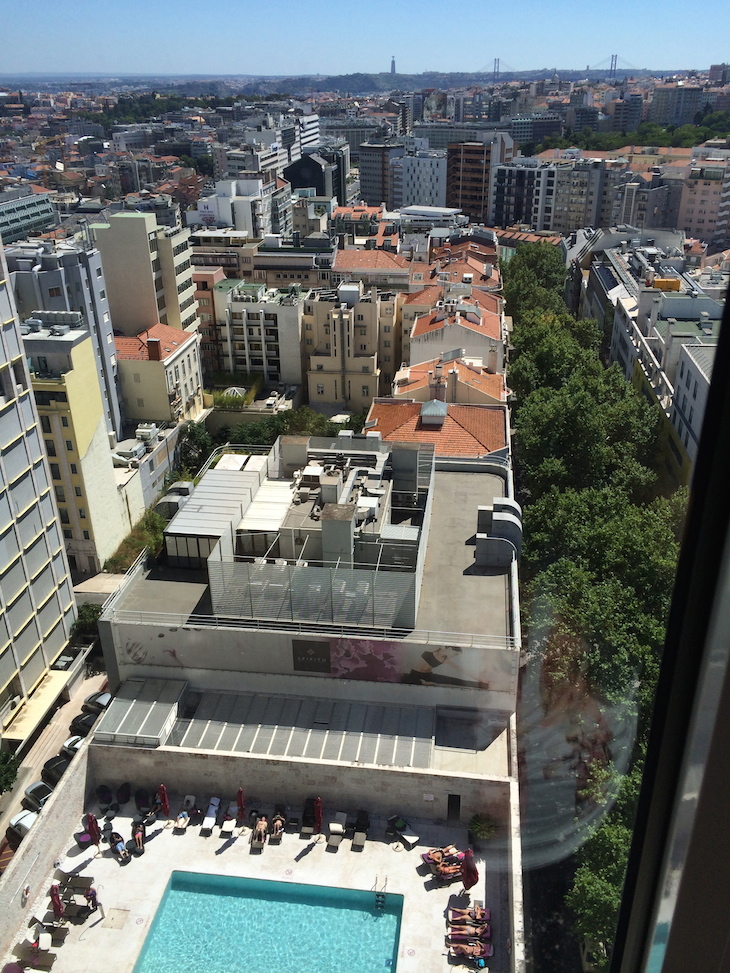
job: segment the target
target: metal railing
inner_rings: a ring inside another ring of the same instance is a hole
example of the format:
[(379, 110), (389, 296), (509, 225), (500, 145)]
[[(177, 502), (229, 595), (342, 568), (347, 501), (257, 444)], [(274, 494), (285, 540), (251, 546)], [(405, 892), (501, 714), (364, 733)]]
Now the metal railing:
[(248, 618), (186, 614), (148, 612), (109, 608), (113, 611), (110, 617), (117, 624), (130, 623), (155, 625), (170, 628), (181, 628), (186, 631), (210, 628), (264, 631), (285, 631), (303, 634), (326, 636), (349, 636), (413, 642), (446, 646), (515, 650), (519, 648), (517, 640), (510, 636), (487, 636), (468, 633), (441, 632), (426, 630), (396, 628), (367, 625), (299, 621), (273, 618)]

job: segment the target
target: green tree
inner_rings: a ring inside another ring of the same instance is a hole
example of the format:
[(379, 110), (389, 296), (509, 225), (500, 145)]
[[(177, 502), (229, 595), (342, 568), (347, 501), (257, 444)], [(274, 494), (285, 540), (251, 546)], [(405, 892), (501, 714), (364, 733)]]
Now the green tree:
[(189, 422), (179, 438), (178, 443), (178, 465), (182, 468), (195, 471), (199, 470), (211, 454), (214, 448), (214, 442), (203, 423)]
[(13, 754), (6, 751), (0, 751), (0, 794), (6, 793), (7, 791), (11, 790), (16, 781), (20, 760)]
[(94, 638), (98, 636), (98, 620), (102, 612), (102, 606), (89, 603), (84, 603), (79, 605), (77, 619), (73, 627), (73, 635), (77, 636), (80, 635)]

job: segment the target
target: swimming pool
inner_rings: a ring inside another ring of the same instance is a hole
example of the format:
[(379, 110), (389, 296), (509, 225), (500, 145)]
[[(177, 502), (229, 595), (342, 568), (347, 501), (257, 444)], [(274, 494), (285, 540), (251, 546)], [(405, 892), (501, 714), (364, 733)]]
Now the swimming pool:
[(340, 973), (345, 966), (350, 973), (384, 973), (385, 969), (395, 971), (403, 900), (401, 895), (388, 893), (381, 908), (377, 906), (375, 893), (354, 890), (173, 871), (133, 973), (187, 973), (191, 970), (218, 973), (245, 970), (255, 973)]

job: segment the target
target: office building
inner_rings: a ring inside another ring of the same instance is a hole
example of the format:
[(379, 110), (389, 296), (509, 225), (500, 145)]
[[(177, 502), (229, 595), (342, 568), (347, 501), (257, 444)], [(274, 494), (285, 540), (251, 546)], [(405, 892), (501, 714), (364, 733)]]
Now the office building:
[[(0, 712), (4, 748), (21, 749), (33, 735), (74, 674), (68, 667), (74, 660), (61, 661), (76, 616), (68, 564), (43, 443), (43, 437), (32, 389), (5, 259), (0, 246), (0, 434), (3, 443), (0, 452)], [(63, 395), (56, 389), (49, 393), (49, 405), (53, 394)]]
[(393, 175), (390, 162), (405, 155), (405, 145), (382, 142), (378, 143), (367, 142), (360, 146), (359, 164), (360, 172), (360, 195), (367, 206), (379, 206), (392, 198), (392, 185)]
[(421, 206), (446, 207), (446, 175), (447, 165), (445, 152), (437, 150), (419, 150), (414, 154), (393, 159), (390, 164), (392, 169), (390, 182), (391, 196), (386, 200), (389, 209), (399, 210), (405, 206)]
[(115, 331), (131, 337), (160, 323), (176, 329), (191, 331), (198, 329), (198, 321), (190, 259), (189, 230), (175, 227), (159, 227), (152, 213), (119, 213), (111, 216), (108, 224), (92, 224), (91, 228), (96, 245), (101, 255), (109, 307)]
[(672, 125), (679, 126), (693, 123), (696, 115), (700, 112), (705, 105), (713, 103), (714, 93), (704, 91), (701, 87), (678, 82), (664, 85), (659, 85), (654, 89), (650, 111), (650, 120), (664, 126)]
[(274, 233), (290, 236), (292, 231), (291, 212), (291, 188), (288, 182), (277, 177), (272, 170), (262, 174), (255, 174), (233, 180), (224, 180), (216, 183), (216, 194), (198, 199), (197, 210), (187, 212), (187, 225), (219, 228), (228, 227), (248, 234), (250, 238), (260, 238), (267, 234)]
[(510, 161), (514, 151), (514, 143), (511, 137), (503, 133), (495, 133), (485, 142), (462, 142), (449, 144), (447, 152), (446, 206), (460, 209), (473, 222), (487, 223), (489, 218), (489, 197), (491, 172), (492, 166)]
[(54, 207), (51, 200), (51, 194), (47, 192), (36, 192), (29, 186), (12, 189), (7, 189), (0, 193), (0, 236), (6, 245), (29, 236), (41, 233), (56, 225), (57, 221)]
[(99, 384), (105, 411), (107, 431), (118, 439), (123, 438), (118, 371), (114, 357), (113, 328), (106, 282), (99, 250), (90, 246), (44, 241), (29, 243), (20, 243), (6, 249), (6, 257), (20, 320), (33, 317), (36, 311), (63, 312), (80, 312), (92, 342)]

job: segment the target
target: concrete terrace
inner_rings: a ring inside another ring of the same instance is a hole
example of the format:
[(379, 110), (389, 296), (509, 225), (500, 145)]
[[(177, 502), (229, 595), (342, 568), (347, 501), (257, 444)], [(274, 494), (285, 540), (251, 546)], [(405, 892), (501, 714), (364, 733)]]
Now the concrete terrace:
[[(469, 903), (458, 881), (449, 886), (437, 885), (420, 861), (420, 852), (452, 841), (465, 848), (467, 838), (464, 826), (410, 819), (412, 830), (420, 836), (420, 844), (409, 851), (385, 838), (385, 817), (372, 817), (370, 837), (362, 851), (353, 850), (348, 836), (336, 851), (328, 850), (324, 838), (287, 832), (280, 844), (267, 844), (262, 854), (250, 850), (248, 829), (236, 829), (232, 838), (220, 837), (217, 826), (210, 837), (201, 836), (199, 826), (191, 826), (181, 835), (162, 819), (149, 828), (145, 854), (121, 867), (104, 842), (98, 858), (78, 849), (70, 833), (59, 841), (58, 858), (63, 871), (93, 876), (102, 908), (83, 922), (68, 921), (65, 943), (57, 948), (53, 970), (59, 973), (129, 973), (137, 959), (173, 870), (321, 885), (403, 894), (404, 900), (397, 973), (443, 973), (459, 963), (449, 960), (444, 943), (446, 908)], [(471, 900), (482, 899), (491, 909), (495, 954), (487, 968), (494, 973), (505, 973), (510, 969), (508, 880), (498, 844), (484, 858), (476, 857), (481, 879), (471, 893)], [(38, 885), (14, 937), (15, 946), (3, 957), (4, 963), (17, 962), (16, 946), (24, 939), (32, 915), (43, 916), (49, 903), (47, 891), (55, 876), (50, 860), (47, 875)], [(113, 827), (126, 837), (131, 834), (132, 801), (116, 816)], [(182, 795), (170, 794), (172, 812), (181, 805)], [(249, 804), (271, 814), (271, 806), (251, 800)], [(199, 795), (197, 803), (206, 805), (209, 795)], [(331, 815), (334, 808), (325, 808), (325, 826)], [(222, 805), (234, 795), (221, 794)], [(291, 808), (290, 814), (300, 814), (301, 808)], [(33, 854), (29, 839), (24, 850)]]

